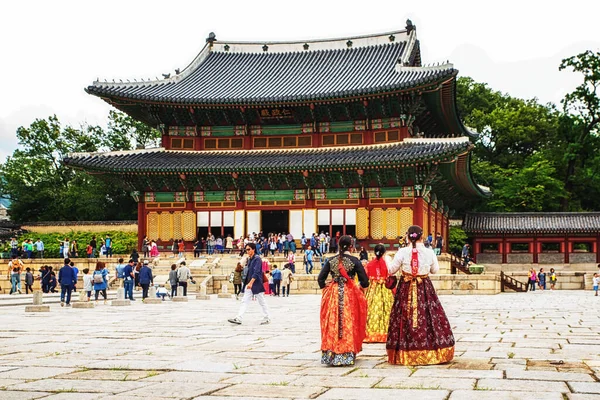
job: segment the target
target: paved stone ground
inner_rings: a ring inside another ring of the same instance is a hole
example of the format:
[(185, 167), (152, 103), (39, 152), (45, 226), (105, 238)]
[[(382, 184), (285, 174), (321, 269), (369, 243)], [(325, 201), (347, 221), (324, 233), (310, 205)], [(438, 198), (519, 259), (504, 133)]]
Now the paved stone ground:
[(0, 308), (0, 399), (202, 399), (310, 398), (325, 399), (478, 399), (577, 399), (600, 399), (600, 299), (584, 291), (556, 291), (485, 296), (440, 296), (457, 338), (455, 361), (445, 365), (412, 368), (387, 365), (383, 344), (365, 345), (355, 368), (333, 368), (320, 365), (318, 312), (320, 297), (311, 295), (267, 299), (274, 315), (271, 325), (259, 326), (259, 306), (253, 303), (242, 326), (231, 326), (226, 319), (235, 315), (239, 301), (215, 298), (211, 300), (145, 305), (138, 301), (132, 307), (114, 307), (101, 305), (94, 309), (69, 309), (51, 304), (51, 313), (25, 314), (23, 305)]

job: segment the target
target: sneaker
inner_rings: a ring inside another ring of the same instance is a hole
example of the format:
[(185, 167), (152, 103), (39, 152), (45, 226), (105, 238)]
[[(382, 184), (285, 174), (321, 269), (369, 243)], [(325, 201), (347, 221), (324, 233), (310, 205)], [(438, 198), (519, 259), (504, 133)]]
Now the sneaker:
[(67, 303), (66, 306), (67, 307), (71, 307), (71, 304)]
[(61, 304), (61, 307), (64, 307), (65, 304), (62, 300), (60, 304)]
[(260, 325), (266, 325), (270, 323), (271, 322), (269, 318), (265, 318), (261, 321)]
[(241, 325), (242, 323), (242, 322), (239, 318), (235, 317), (237, 318), (228, 319), (228, 323), (229, 322), (233, 324)]

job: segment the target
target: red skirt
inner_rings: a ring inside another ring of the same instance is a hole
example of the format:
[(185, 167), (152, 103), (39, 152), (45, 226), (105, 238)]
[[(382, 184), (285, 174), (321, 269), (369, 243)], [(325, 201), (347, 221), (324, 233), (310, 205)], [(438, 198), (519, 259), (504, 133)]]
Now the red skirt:
[(354, 365), (356, 356), (362, 349), (362, 344), (366, 334), (367, 302), (360, 288), (352, 281), (340, 282), (332, 281), (323, 289), (320, 315), (322, 344), (321, 345), (322, 354), (321, 363), (335, 366)]
[(415, 365), (424, 365), (439, 364), (451, 361), (454, 355), (454, 338), (449, 322), (429, 277), (412, 278), (406, 275), (401, 278), (392, 308), (386, 345), (388, 360), (390, 364)]

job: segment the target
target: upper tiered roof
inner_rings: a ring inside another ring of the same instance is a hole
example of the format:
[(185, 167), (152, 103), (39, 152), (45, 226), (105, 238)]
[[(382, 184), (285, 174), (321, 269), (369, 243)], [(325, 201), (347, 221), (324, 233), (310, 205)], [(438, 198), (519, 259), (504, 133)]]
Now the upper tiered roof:
[(96, 81), (86, 89), (88, 93), (102, 97), (109, 96), (135, 100), (187, 104), (257, 104), (285, 102), (306, 102), (356, 96), (366, 96), (386, 92), (398, 91), (453, 77), (457, 73), (451, 64), (425, 67), (420, 66), (420, 53), (415, 27), (407, 24), (407, 29), (383, 34), (338, 39), (289, 42), (266, 42), (256, 43), (217, 41), (212, 33), (205, 46), (188, 67), (179, 73), (161, 80), (142, 82), (114, 83)]

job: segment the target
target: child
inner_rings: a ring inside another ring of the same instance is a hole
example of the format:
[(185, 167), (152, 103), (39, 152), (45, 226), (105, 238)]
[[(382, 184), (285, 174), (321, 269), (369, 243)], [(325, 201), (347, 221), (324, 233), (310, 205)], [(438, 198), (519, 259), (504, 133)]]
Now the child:
[(595, 296), (598, 296), (598, 292), (599, 288), (600, 278), (598, 275), (598, 273), (595, 273), (593, 277), (593, 289), (595, 292)]
[(30, 268), (28, 268), (30, 267), (26, 268), (25, 282), (26, 294), (30, 293), (29, 292), (30, 289), (33, 294), (33, 289), (32, 287), (34, 279), (33, 275)]
[(557, 281), (557, 277), (554, 268), (551, 268), (550, 271), (550, 290), (553, 291), (555, 287)]
[(156, 285), (156, 295), (158, 298), (162, 298), (163, 302), (165, 299), (165, 297), (169, 297), (170, 298), (169, 294), (167, 290), (164, 286), (165, 285)]
[(272, 297), (274, 294), (274, 283), (272, 274), (268, 271), (264, 273), (268, 276), (269, 293)]
[(84, 276), (83, 277), (83, 289), (86, 294), (87, 298), (86, 302), (87, 301), (89, 302), (91, 298), (91, 294), (93, 286), (93, 278), (91, 274), (89, 274), (89, 268), (84, 268), (86, 269), (83, 269)]

